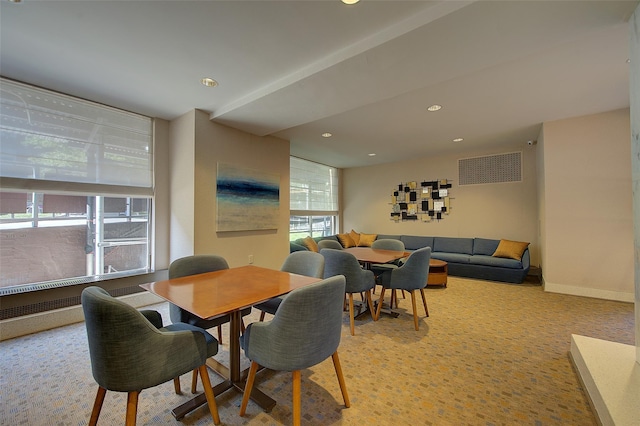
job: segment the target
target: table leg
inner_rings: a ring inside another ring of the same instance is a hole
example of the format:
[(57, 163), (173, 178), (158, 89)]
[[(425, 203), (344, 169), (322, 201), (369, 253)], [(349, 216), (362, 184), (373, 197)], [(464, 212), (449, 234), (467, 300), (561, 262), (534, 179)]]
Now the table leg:
[[(214, 395), (217, 396), (229, 389), (234, 388), (240, 392), (244, 392), (246, 373), (240, 371), (240, 344), (239, 339), (241, 335), (241, 324), (242, 318), (240, 310), (230, 313), (230, 338), (229, 361), (229, 369), (214, 359), (207, 360), (207, 365), (223, 377), (228, 379), (213, 387)], [(191, 400), (173, 409), (172, 413), (176, 420), (182, 419), (185, 415), (206, 403), (206, 398), (205, 394), (200, 394)], [(265, 394), (254, 386), (250, 395), (251, 399), (267, 412), (270, 412), (277, 402)]]

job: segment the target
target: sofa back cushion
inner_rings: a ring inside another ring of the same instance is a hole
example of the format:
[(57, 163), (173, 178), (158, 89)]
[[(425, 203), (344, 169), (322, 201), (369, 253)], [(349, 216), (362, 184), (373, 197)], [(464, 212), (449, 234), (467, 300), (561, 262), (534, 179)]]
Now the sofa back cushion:
[(434, 237), (422, 236), (412, 236), (402, 235), (400, 239), (404, 244), (406, 250), (416, 250), (425, 247), (433, 247), (434, 241)]
[(473, 255), (483, 255), (492, 256), (499, 244), (500, 240), (480, 238), (475, 238), (473, 246)]
[(459, 253), (473, 255), (473, 238), (464, 238), (442, 237), (434, 237), (434, 242), (433, 251), (438, 252)]
[(401, 240), (401, 236), (399, 235), (392, 235), (382, 234), (378, 234), (376, 239), (394, 239)]

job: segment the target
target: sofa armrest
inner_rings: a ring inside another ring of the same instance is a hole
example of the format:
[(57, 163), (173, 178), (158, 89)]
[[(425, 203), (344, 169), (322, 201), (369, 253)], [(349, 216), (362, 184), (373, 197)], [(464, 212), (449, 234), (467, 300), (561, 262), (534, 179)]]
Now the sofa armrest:
[(526, 270), (530, 268), (530, 253), (528, 247), (523, 253), (521, 260), (523, 266), (523, 270), (524, 268)]

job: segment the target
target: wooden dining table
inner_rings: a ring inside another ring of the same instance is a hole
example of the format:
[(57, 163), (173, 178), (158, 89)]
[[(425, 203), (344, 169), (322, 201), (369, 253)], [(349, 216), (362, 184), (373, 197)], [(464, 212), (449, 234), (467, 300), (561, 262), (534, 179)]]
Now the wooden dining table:
[(410, 255), (410, 253), (403, 250), (398, 251), (381, 249), (376, 249), (369, 247), (352, 247), (343, 249), (345, 252), (349, 252), (355, 256), (365, 269), (370, 269), (371, 264), (383, 264), (392, 262)]
[[(250, 265), (143, 284), (142, 288), (204, 319), (209, 319), (222, 315), (230, 315), (229, 367), (225, 366), (210, 357), (206, 363), (226, 380), (213, 387), (215, 396), (230, 389), (235, 389), (243, 393), (247, 372), (240, 369), (240, 340), (242, 319), (241, 310), (274, 297), (281, 296), (295, 289), (320, 281), (320, 279), (256, 266)], [(200, 394), (191, 400), (173, 409), (172, 413), (177, 420), (181, 419), (188, 413), (206, 403), (205, 394)], [(267, 412), (275, 406), (275, 401), (254, 386), (250, 397)]]
[[(371, 269), (371, 264), (383, 264), (390, 263), (396, 260), (409, 256), (410, 252), (402, 250), (397, 251), (395, 250), (377, 249), (369, 247), (350, 247), (343, 250), (354, 255), (364, 269)], [(382, 307), (381, 312), (389, 315), (393, 317), (399, 317), (398, 313), (393, 311), (390, 307)], [(370, 312), (368, 305), (361, 304), (365, 306), (356, 316), (356, 318), (361, 318)], [(395, 297), (393, 291), (392, 296), (392, 304)], [(375, 302), (376, 306), (379, 302)]]

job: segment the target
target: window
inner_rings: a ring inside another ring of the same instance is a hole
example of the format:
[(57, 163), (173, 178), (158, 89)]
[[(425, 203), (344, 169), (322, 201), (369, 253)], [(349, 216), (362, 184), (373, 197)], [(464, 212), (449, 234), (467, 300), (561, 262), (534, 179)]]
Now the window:
[(338, 190), (339, 186), (338, 169), (294, 157), (290, 157), (290, 242), (307, 236), (318, 237), (332, 235), (337, 233), (339, 208), (338, 199)]
[(0, 79), (0, 247), (0, 288), (11, 287), (15, 292), (39, 289), (91, 281), (110, 275), (128, 275), (150, 271), (151, 223), (153, 184), (152, 122), (149, 118), (4, 79)]

